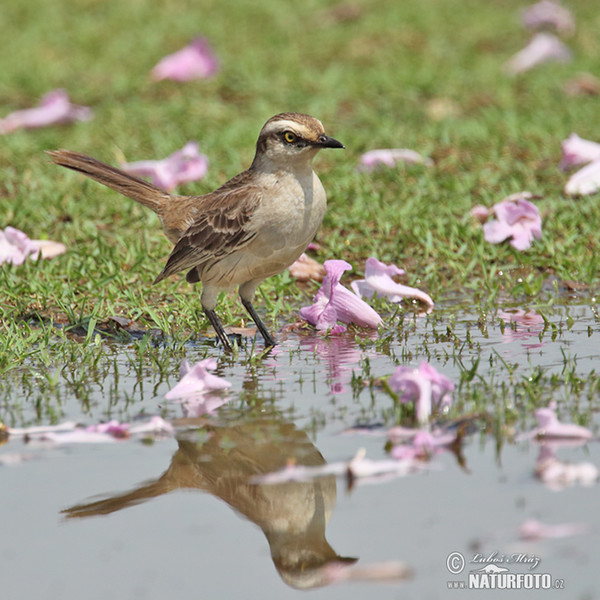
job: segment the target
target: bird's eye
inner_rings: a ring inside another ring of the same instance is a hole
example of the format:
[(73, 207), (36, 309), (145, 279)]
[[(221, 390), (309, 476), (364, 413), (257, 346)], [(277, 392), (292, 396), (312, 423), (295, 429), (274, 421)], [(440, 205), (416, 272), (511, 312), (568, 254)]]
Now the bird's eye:
[(295, 142), (297, 136), (293, 133), (289, 131), (286, 131), (284, 134), (284, 139), (287, 143), (291, 143), (290, 144)]

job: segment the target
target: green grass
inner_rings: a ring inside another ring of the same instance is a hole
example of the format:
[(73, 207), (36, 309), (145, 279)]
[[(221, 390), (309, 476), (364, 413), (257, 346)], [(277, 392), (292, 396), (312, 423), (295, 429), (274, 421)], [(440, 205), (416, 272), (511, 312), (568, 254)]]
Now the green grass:
[[(250, 164), (258, 131), (266, 119), (280, 111), (304, 111), (321, 118), (328, 132), (346, 143), (346, 152), (322, 152), (315, 163), (329, 196), (329, 210), (316, 239), (322, 247), (316, 258), (344, 258), (354, 265), (353, 277), (360, 275), (366, 258), (372, 255), (407, 268), (407, 282), (427, 290), (437, 302), (459, 290), (479, 304), (513, 296), (536, 300), (549, 276), (595, 286), (598, 273), (600, 206), (597, 197), (573, 199), (561, 193), (567, 177), (557, 169), (561, 141), (572, 132), (597, 140), (597, 97), (570, 97), (563, 92), (564, 83), (581, 71), (600, 72), (600, 17), (595, 0), (582, 0), (574, 6), (578, 30), (569, 41), (575, 56), (569, 65), (547, 65), (513, 79), (502, 74), (502, 63), (527, 43), (528, 35), (517, 22), (522, 1), (449, 0), (353, 1), (359, 16), (339, 23), (331, 16), (336, 2), (166, 1), (66, 0), (32, 1), (5, 6), (1, 42), (0, 115), (35, 104), (51, 88), (66, 87), (73, 101), (94, 108), (94, 121), (7, 135), (0, 147), (0, 226), (13, 225), (33, 237), (64, 241), (69, 253), (53, 260), (0, 267), (0, 373), (15, 369), (33, 352), (49, 352), (56, 324), (83, 332), (84, 346), (92, 348), (96, 327), (112, 315), (125, 315), (147, 328), (159, 328), (177, 349), (208, 327), (200, 311), (199, 292), (179, 278), (151, 287), (170, 249), (155, 216), (126, 198), (49, 163), (43, 151), (62, 147), (81, 151), (111, 163), (165, 156), (195, 138), (211, 161), (206, 179), (179, 189), (183, 193), (207, 193)], [(486, 243), (467, 213), (475, 203), (490, 205), (511, 193), (526, 189), (542, 196), (543, 238), (525, 253)], [(222, 70), (214, 79), (187, 83), (151, 82), (148, 72), (161, 57), (182, 47), (196, 34), (206, 35), (221, 58)], [(315, 291), (313, 286), (299, 286), (285, 273), (264, 283), (257, 304), (270, 324), (290, 322)], [(365, 175), (355, 169), (362, 151), (383, 147), (410, 147), (434, 158), (434, 168), (408, 167)], [(218, 309), (227, 324), (240, 325), (247, 319), (235, 296), (224, 298)], [(435, 103), (455, 107), (445, 118), (432, 116)]]

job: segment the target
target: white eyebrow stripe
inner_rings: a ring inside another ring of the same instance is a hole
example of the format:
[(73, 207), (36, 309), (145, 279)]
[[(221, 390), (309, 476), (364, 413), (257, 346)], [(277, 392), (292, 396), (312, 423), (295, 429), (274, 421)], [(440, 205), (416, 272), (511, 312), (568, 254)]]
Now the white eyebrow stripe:
[(304, 125), (294, 121), (285, 119), (270, 122), (263, 128), (262, 132), (263, 136), (269, 134), (275, 131), (281, 132), (288, 129), (301, 136), (305, 136), (311, 133), (311, 130)]

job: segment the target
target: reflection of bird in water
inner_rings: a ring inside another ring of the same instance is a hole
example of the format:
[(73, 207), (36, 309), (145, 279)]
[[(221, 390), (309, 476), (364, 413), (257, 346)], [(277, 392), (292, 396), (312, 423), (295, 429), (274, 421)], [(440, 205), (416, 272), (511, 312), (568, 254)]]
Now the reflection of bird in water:
[(62, 511), (69, 519), (109, 514), (178, 489), (198, 489), (208, 492), (221, 499), (261, 528), (269, 543), (272, 559), (282, 579), (291, 586), (297, 588), (310, 588), (330, 583), (330, 570), (355, 563), (357, 559), (338, 556), (325, 538), (325, 529), (336, 503), (336, 482), (334, 476), (303, 482), (295, 482), (272, 485), (260, 485), (248, 483), (252, 477), (281, 469), (290, 459), (301, 465), (314, 466), (325, 464), (325, 460), (304, 432), (295, 429), (294, 425), (271, 418), (224, 427), (207, 427), (208, 439), (198, 442), (182, 437), (178, 440), (179, 448), (172, 458), (169, 468), (156, 480), (148, 482), (129, 492), (86, 504), (75, 505)]

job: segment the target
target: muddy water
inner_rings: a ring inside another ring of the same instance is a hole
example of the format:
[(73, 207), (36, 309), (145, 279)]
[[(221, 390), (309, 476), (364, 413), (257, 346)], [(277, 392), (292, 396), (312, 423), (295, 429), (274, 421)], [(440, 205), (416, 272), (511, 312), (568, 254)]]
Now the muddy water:
[[(59, 380), (56, 403), (47, 398), (41, 411), (34, 394), (11, 403), (19, 408), (2, 418), (15, 426), (29, 423), (39, 414), (41, 424), (68, 419), (90, 423), (113, 417), (129, 420), (141, 414), (160, 414), (177, 425), (177, 435), (145, 444), (132, 439), (105, 444), (47, 444), (11, 439), (0, 448), (2, 491), (0, 496), (1, 536), (0, 584), (6, 598), (104, 598), (293, 598), (305, 587), (314, 598), (453, 598), (466, 592), (450, 588), (468, 583), (469, 573), (491, 564), (514, 574), (543, 574), (558, 590), (544, 591), (544, 597), (594, 598), (600, 595), (596, 564), (600, 527), (598, 484), (547, 485), (534, 476), (542, 448), (533, 440), (516, 441), (518, 434), (534, 426), (532, 402), (542, 407), (556, 400), (561, 420), (578, 420), (598, 432), (600, 325), (594, 304), (539, 308), (546, 320), (504, 326), (496, 313), (471, 313), (457, 306), (438, 309), (432, 318), (405, 316), (386, 344), (362, 343), (352, 335), (326, 340), (307, 333), (286, 333), (274, 354), (252, 361), (243, 351), (237, 361), (220, 360), (219, 375), (233, 383), (226, 402), (207, 415), (197, 406), (167, 402), (164, 396), (177, 380), (177, 360), (173, 357), (169, 380), (155, 372), (150, 361), (138, 369), (128, 346), (106, 345), (105, 376), (83, 389)], [(348, 459), (362, 447), (372, 459), (386, 459), (385, 440), (377, 426), (392, 425), (395, 413), (391, 397), (371, 381), (392, 373), (397, 364), (417, 365), (425, 359), (457, 385), (454, 396), (466, 412), (510, 413), (511, 421), (469, 434), (459, 455), (441, 451), (420, 471), (402, 477), (365, 483), (330, 477), (267, 486), (250, 483), (251, 476), (279, 469), (288, 462), (317, 466)], [(548, 524), (578, 523), (586, 532), (565, 538), (525, 541), (519, 538), (519, 525), (533, 518)], [(561, 463), (600, 465), (598, 442), (555, 449)], [(381, 572), (382, 562), (397, 575), (400, 563), (413, 573), (408, 580), (384, 582), (360, 579)], [(535, 590), (484, 590), (482, 597), (533, 597)], [(190, 362), (219, 352), (202, 343), (184, 350)], [(347, 432), (356, 425), (369, 425), (368, 432)], [(452, 574), (460, 557), (465, 558), (464, 570)], [(341, 573), (353, 573), (351, 580), (339, 581)], [(521, 385), (525, 379), (535, 388), (529, 392)]]

